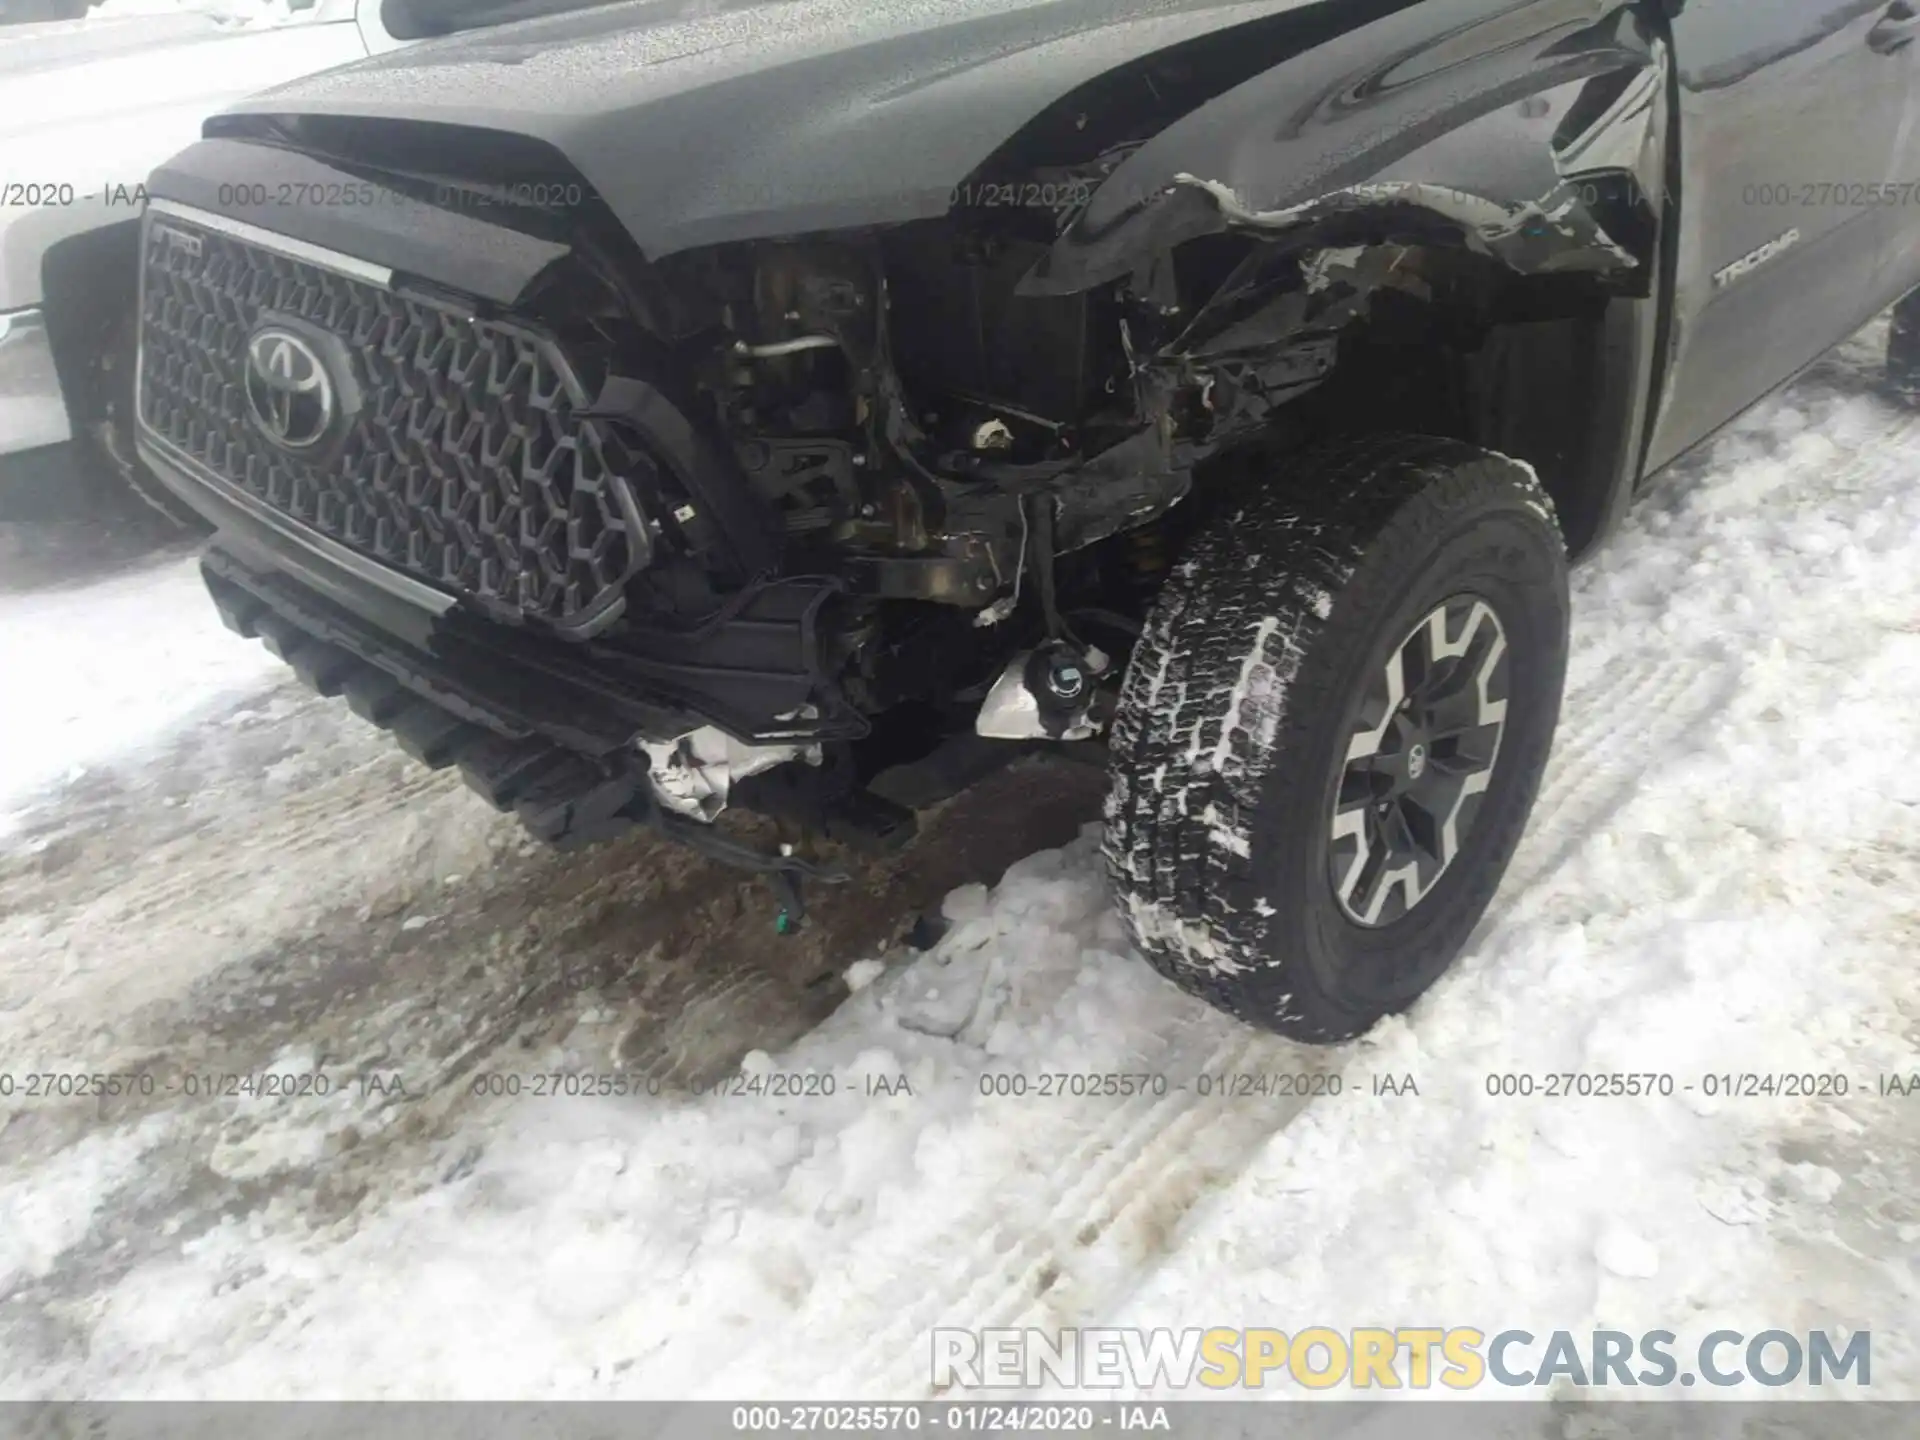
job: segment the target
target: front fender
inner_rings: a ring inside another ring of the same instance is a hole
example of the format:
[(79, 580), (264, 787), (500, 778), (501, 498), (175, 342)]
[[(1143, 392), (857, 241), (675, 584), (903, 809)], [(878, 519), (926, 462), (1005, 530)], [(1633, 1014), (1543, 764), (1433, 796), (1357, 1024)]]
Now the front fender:
[(1619, 273), (1653, 266), (1652, 227), (1607, 226), (1622, 189), (1593, 184), (1595, 177), (1626, 177), (1629, 195), (1646, 202), (1661, 189), (1660, 119), (1667, 61), (1664, 46), (1620, 0), (1527, 0), (1490, 14), (1487, 0), (1432, 0), (1354, 30), (1240, 84), (1143, 144), (1108, 176), (1023, 285), (1028, 294), (1069, 294), (1120, 278), (1184, 240), (1235, 228), (1308, 243), (1364, 243), (1370, 226), (1386, 235), (1442, 233), (1523, 273)]

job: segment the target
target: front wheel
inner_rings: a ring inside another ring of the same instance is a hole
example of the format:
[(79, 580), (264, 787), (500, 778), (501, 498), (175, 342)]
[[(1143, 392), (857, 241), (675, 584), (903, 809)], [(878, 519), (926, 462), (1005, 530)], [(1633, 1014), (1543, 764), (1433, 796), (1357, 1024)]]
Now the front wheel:
[(1452, 963), (1489, 903), (1527, 822), (1553, 740), (1564, 681), (1568, 638), (1567, 558), (1550, 502), (1528, 467), (1452, 440), (1377, 436), (1304, 453), (1220, 510), (1193, 540), (1158, 599), (1130, 663), (1114, 723), (1105, 852), (1122, 913), (1142, 954), (1175, 983), (1245, 1021), (1312, 1044), (1343, 1041), (1413, 1003)]

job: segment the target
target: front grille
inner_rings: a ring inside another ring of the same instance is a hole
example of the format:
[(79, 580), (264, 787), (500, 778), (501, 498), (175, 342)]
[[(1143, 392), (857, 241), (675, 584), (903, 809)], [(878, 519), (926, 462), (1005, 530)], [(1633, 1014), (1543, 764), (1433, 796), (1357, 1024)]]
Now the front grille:
[[(579, 636), (597, 632), (618, 614), (624, 584), (647, 559), (647, 539), (626, 482), (609, 467), (610, 442), (595, 423), (575, 418), (590, 397), (552, 339), (509, 323), (468, 317), (170, 215), (144, 227), (140, 418), (152, 433), (266, 505), (338, 542), (430, 584)], [(289, 317), (341, 340), (362, 397), (357, 416), (323, 455), (300, 456), (268, 439), (251, 417), (246, 389), (247, 344), (262, 319)]]

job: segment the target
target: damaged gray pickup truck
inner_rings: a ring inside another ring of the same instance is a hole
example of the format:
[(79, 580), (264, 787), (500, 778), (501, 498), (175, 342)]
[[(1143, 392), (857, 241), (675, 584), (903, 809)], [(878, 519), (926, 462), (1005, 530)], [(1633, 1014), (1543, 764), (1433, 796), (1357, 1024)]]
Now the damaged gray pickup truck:
[[(1603, 538), (1647, 479), (1920, 282), (1917, 11), (1903, 0), (793, 0), (725, 3), (416, 0), (427, 44), (272, 90), (222, 115), (152, 178), (140, 256), (139, 453), (216, 531), (203, 567), (221, 614), (432, 766), (451, 766), (548, 841), (583, 844), (643, 824), (771, 876), (791, 907), (826, 867), (806, 834), (884, 846), (911, 837), (915, 812), (873, 784), (903, 770), (960, 784), (981, 752), (1058, 744), (1111, 766), (1105, 847), (1120, 907), (1144, 955), (1170, 979), (1249, 1022), (1316, 1043), (1345, 1039), (1416, 1000), (1463, 948), (1517, 845), (1550, 752), (1568, 656), (1568, 563)], [(799, 843), (750, 845), (725, 809), (780, 816)]]

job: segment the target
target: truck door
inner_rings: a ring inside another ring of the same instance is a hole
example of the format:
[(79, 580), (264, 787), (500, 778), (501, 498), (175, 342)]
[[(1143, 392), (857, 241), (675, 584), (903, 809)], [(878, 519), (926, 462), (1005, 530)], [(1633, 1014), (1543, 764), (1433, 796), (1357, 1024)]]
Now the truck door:
[(1883, 300), (1889, 304), (1920, 285), (1920, 0), (1894, 0), (1881, 12), (1872, 43), (1903, 69), (1908, 101), (1895, 150), (1895, 182), (1887, 199), (1890, 235), (1881, 287)]
[(1884, 202), (1885, 186), (1920, 176), (1898, 174), (1914, 76), (1912, 46), (1897, 44), (1903, 15), (1920, 0), (1663, 0), (1671, 25), (1679, 92), (1681, 159), (1679, 237), (1670, 361), (1648, 459), (1655, 469), (1711, 433), (1862, 325), (1887, 299), (1884, 266), (1899, 222), (1920, 216)]

